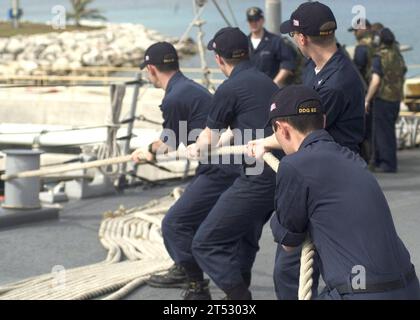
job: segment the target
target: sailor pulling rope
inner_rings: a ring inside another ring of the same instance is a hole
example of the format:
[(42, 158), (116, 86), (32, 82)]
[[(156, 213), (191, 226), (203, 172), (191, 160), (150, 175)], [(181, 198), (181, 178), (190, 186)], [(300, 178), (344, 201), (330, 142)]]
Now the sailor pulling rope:
[[(79, 164), (71, 164), (17, 173), (15, 174), (5, 174), (1, 176), (1, 179), (7, 181), (20, 178), (26, 178), (39, 176), (43, 176), (71, 171), (83, 169), (96, 168), (109, 165), (124, 163), (132, 161), (132, 156), (130, 155), (123, 156)], [(301, 260), (301, 264), (299, 284), (299, 291), (298, 295), (300, 300), (311, 300), (312, 275), (313, 271), (312, 269), (313, 263), (314, 249), (313, 245), (308, 238), (303, 245)], [(247, 145), (237, 145), (235, 146), (225, 146), (214, 149), (208, 154), (209, 156), (235, 154), (245, 154), (247, 151)], [(163, 155), (159, 155), (155, 158), (158, 162), (172, 160), (188, 159), (185, 150), (171, 152)], [(276, 173), (281, 162), (272, 154), (268, 152), (263, 155), (264, 160)], [(137, 156), (142, 160), (147, 161), (147, 159), (140, 154)]]

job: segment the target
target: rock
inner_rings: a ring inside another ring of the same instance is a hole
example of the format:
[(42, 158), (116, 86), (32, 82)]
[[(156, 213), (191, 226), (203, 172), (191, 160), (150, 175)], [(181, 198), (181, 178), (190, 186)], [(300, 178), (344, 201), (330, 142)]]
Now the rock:
[(7, 39), (1, 39), (0, 37), (0, 53), (6, 52), (5, 51), (8, 41)]
[(3, 53), (1, 57), (3, 63), (6, 62), (8, 62), (13, 61), (15, 56), (13, 54), (7, 53)]
[(40, 57), (42, 53), (43, 53), (47, 46), (43, 44), (39, 46), (35, 46), (31, 51), (33, 54), (35, 58), (36, 59), (38, 60), (42, 57)]
[(91, 49), (88, 53), (83, 54), (82, 59), (82, 64), (86, 66), (95, 66), (100, 65), (99, 63), (101, 60), (101, 56), (100, 58), (99, 51), (95, 48)]
[(85, 41), (87, 38), (88, 37), (86, 33), (84, 32), (75, 32), (74, 37), (75, 40), (78, 41)]
[(9, 66), (4, 65), (0, 65), (0, 75), (5, 75), (10, 74), (9, 70)]
[(24, 74), (32, 74), (33, 71), (37, 69), (38, 69), (38, 65), (36, 62), (28, 60), (20, 60), (19, 63), (20, 68), (23, 70)]
[[(8, 39), (0, 39), (0, 63), (5, 64), (0, 70), (1, 74), (7, 72), (11, 74), (62, 74), (62, 71), (55, 71), (51, 69), (64, 69), (79, 68), (83, 66), (137, 66), (142, 58), (147, 47), (158, 41), (168, 41), (174, 44), (178, 39), (166, 37), (154, 30), (148, 30), (143, 26), (129, 23), (119, 24), (108, 23), (104, 29), (82, 32), (70, 32), (66, 31), (61, 33), (56, 32), (42, 35), (12, 37)], [(194, 45), (187, 42), (176, 45), (181, 57), (186, 54), (197, 52)], [(17, 65), (14, 61), (20, 61)]]
[(45, 61), (46, 60), (50, 62), (50, 65), (56, 60), (57, 56), (55, 53), (50, 53), (46, 54), (43, 54), (42, 57)]
[(109, 31), (107, 31), (105, 35), (106, 37), (106, 41), (109, 43), (113, 42), (115, 39), (115, 34), (113, 32)]
[(5, 52), (10, 53), (16, 55), (23, 51), (24, 49), (24, 44), (22, 40), (21, 42), (19, 38), (11, 38), (7, 44), (5, 51)]
[(52, 44), (52, 40), (44, 35), (37, 35), (39, 36), (35, 36), (29, 41), (36, 47), (41, 47), (39, 46), (46, 47)]
[(54, 45), (47, 46), (42, 53), (42, 55), (47, 55), (51, 54), (56, 55), (62, 52), (62, 47), (57, 44), (52, 44)]
[(69, 64), (70, 64), (68, 60), (64, 57), (59, 57), (58, 59), (53, 62), (52, 67), (53, 69), (58, 70), (67, 70), (69, 68)]
[(15, 75), (22, 76), (27, 75), (26, 71), (25, 70), (21, 68), (17, 68), (14, 72)]
[(71, 69), (77, 69), (82, 67), (82, 64), (78, 61), (73, 61), (69, 63), (68, 66)]

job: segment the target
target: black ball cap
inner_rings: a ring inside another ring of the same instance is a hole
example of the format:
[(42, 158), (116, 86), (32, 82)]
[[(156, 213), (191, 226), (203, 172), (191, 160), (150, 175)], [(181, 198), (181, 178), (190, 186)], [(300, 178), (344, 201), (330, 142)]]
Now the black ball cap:
[(270, 124), (275, 118), (319, 114), (323, 113), (320, 95), (315, 90), (303, 85), (290, 85), (278, 91), (271, 99), (270, 110), (268, 124)]
[(392, 44), (395, 42), (395, 36), (392, 31), (388, 28), (383, 28), (380, 32), (380, 36), (381, 42), (387, 45)]
[(337, 23), (333, 13), (329, 7), (317, 1), (315, 2), (307, 2), (300, 5), (292, 14), (289, 20), (282, 23), (280, 29), (281, 33), (285, 34), (296, 31), (308, 36), (324, 36), (332, 34), (337, 28)]
[(148, 65), (161, 65), (173, 63), (178, 61), (178, 55), (176, 50), (173, 45), (167, 42), (159, 42), (150, 46), (146, 51), (144, 55), (144, 61), (140, 64), (140, 68), (143, 69)]
[(247, 20), (251, 22), (252, 21), (258, 21), (263, 18), (264, 18), (264, 14), (262, 10), (263, 9), (261, 9), (257, 7), (252, 7), (248, 9), (246, 13), (247, 17)]
[(248, 38), (239, 28), (227, 27), (219, 30), (208, 44), (208, 50), (214, 51), (221, 56), (228, 59), (238, 59), (243, 57), (247, 55), (249, 50)]

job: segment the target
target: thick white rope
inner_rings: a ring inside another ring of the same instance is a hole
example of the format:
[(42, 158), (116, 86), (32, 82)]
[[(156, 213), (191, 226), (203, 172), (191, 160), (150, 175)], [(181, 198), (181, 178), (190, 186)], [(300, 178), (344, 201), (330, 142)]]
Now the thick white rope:
[[(108, 251), (108, 255), (103, 262), (79, 268), (71, 269), (65, 271), (63, 283), (57, 283), (57, 275), (51, 273), (31, 278), (9, 285), (0, 287), (0, 299), (90, 299), (103, 296), (109, 293), (115, 293), (108, 298), (114, 299), (125, 295), (144, 282), (150, 275), (167, 270), (173, 263), (166, 251), (160, 231), (160, 226), (165, 210), (157, 210), (161, 207), (167, 209), (183, 192), (177, 187), (171, 196), (162, 198), (158, 201), (154, 200), (144, 206), (127, 210), (121, 207), (114, 212), (105, 213), (104, 218), (99, 229), (99, 238), (101, 243)], [(121, 261), (125, 257), (128, 261)], [(152, 208), (156, 212), (151, 212)]]
[[(116, 300), (121, 299), (126, 296), (131, 292), (138, 288), (140, 286), (144, 284), (148, 277), (141, 277), (130, 282), (120, 289), (107, 297), (103, 300)], [(151, 239), (155, 239), (157, 241), (161, 241), (163, 245), (163, 240), (160, 235), (159, 229), (161, 224), (160, 222), (156, 223), (151, 227), (150, 237)], [(182, 195), (184, 189), (177, 187), (172, 191), (172, 195), (176, 202)], [(138, 212), (135, 214), (137, 215), (141, 214), (144, 215), (146, 211)], [(148, 210), (148, 207), (146, 205), (145, 210)], [(163, 219), (163, 216), (160, 218)], [(160, 221), (158, 218), (157, 221)], [(166, 254), (166, 249), (165, 252)]]
[(300, 274), (299, 281), (298, 300), (311, 300), (312, 294), (312, 289), (313, 281), (312, 277), (313, 271), (313, 258), (315, 254), (315, 249), (313, 244), (308, 237), (304, 242), (302, 246), (302, 250), (300, 262)]
[[(97, 168), (111, 165), (120, 164), (132, 161), (131, 155), (124, 155), (118, 157), (99, 160), (92, 161), (84, 163), (75, 163), (56, 166), (21, 172), (13, 174), (4, 174), (0, 176), (0, 179), (7, 181), (19, 178), (26, 178), (43, 176), (85, 169)], [(222, 147), (212, 150), (211, 155), (239, 154), (246, 152), (246, 146), (225, 146), (227, 147)], [(163, 161), (184, 160), (188, 159), (186, 151), (175, 151), (167, 154), (157, 155), (157, 161), (159, 162)]]
[[(312, 278), (313, 270), (313, 257), (315, 253), (313, 245), (308, 236), (302, 245), (302, 249), (300, 263), (300, 273), (299, 280), (298, 299), (301, 300), (310, 300), (312, 296), (312, 286), (313, 282)], [(279, 170), (280, 162), (273, 154), (269, 153), (265, 153), (263, 156), (264, 161), (276, 172)]]
[[(106, 213), (99, 229), (99, 238), (101, 243), (108, 252), (106, 259), (100, 263), (74, 269), (66, 270), (64, 285), (54, 285), (57, 281), (55, 274), (47, 274), (17, 282), (0, 288), (0, 299), (90, 299), (112, 293), (107, 299), (120, 299), (142, 284), (151, 275), (168, 269), (173, 263), (165, 249), (160, 231), (161, 222), (165, 213), (182, 194), (180, 189), (176, 188), (170, 197), (164, 197), (158, 201), (153, 200), (144, 206), (127, 210), (122, 207), (115, 211)], [(311, 296), (314, 247), (308, 238), (303, 244), (299, 285), (299, 299), (309, 300)], [(218, 149), (211, 155), (238, 154), (243, 154), (247, 146), (226, 146)], [(263, 160), (277, 173), (280, 161), (270, 153), (264, 153)], [(125, 256), (129, 261), (121, 261)]]

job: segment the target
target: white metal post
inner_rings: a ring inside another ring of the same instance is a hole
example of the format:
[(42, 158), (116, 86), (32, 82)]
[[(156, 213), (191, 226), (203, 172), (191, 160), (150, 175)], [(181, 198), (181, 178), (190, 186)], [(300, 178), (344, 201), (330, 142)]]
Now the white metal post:
[(281, 0), (266, 0), (265, 3), (265, 8), (266, 26), (267, 30), (275, 34), (280, 34), (281, 14)]

